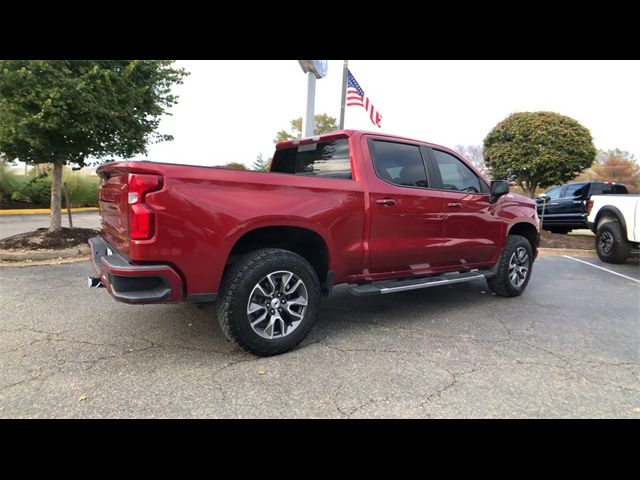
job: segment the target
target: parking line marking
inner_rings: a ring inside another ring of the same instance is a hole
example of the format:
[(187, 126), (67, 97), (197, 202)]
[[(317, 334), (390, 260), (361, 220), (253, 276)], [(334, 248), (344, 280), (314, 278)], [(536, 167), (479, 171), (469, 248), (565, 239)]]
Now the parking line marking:
[(562, 255), (563, 257), (571, 259), (585, 264), (599, 269), (610, 273), (638, 283), (640, 283), (640, 280), (627, 276), (611, 270), (602, 267), (567, 255)]

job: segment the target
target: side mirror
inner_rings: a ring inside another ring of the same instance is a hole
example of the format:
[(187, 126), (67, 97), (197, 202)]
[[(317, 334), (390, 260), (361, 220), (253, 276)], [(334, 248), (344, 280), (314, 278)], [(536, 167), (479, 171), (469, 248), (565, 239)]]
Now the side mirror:
[(509, 193), (509, 185), (508, 181), (504, 180), (495, 180), (491, 182), (490, 189), (490, 202), (494, 203), (502, 196)]

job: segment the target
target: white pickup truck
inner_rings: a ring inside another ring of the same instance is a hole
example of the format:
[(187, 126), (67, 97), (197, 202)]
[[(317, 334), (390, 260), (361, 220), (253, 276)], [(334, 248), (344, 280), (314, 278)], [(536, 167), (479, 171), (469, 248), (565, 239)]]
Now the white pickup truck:
[(640, 195), (628, 195), (594, 195), (589, 199), (587, 225), (596, 235), (596, 251), (601, 260), (608, 263), (624, 263), (631, 253), (632, 249), (640, 249)]

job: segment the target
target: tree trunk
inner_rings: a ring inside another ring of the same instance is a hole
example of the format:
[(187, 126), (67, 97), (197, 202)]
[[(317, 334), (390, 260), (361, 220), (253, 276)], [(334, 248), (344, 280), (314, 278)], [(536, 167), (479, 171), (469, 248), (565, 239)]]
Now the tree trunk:
[(529, 198), (534, 198), (537, 187), (537, 183), (525, 182), (524, 181), (523, 189)]
[(50, 221), (49, 232), (59, 231), (61, 228), (61, 201), (62, 179), (62, 174), (63, 160), (57, 159), (54, 164), (53, 173), (53, 179), (51, 193), (51, 217)]

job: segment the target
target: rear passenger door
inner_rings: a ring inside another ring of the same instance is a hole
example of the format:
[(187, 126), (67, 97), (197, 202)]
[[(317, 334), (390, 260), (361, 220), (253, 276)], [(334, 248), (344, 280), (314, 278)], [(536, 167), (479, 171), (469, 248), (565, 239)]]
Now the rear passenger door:
[(373, 166), (373, 172), (369, 179), (370, 203), (369, 266), (371, 274), (418, 275), (432, 272), (434, 268), (440, 267), (446, 264), (442, 256), (443, 210), (442, 193), (428, 188), (430, 183), (423, 158), (423, 152), (418, 144), (408, 142), (390, 141), (382, 138), (366, 137), (362, 140), (363, 160)]
[(448, 265), (453, 266), (493, 262), (504, 237), (504, 223), (495, 218), (491, 211), (492, 205), (489, 201), (489, 186), (470, 168), (460, 159), (448, 152), (434, 148), (428, 149), (430, 158), (429, 165), (434, 187), (442, 190), (444, 209), (444, 230), (442, 254)]
[[(586, 183), (582, 184), (568, 184), (563, 191), (562, 196), (555, 201), (556, 205), (554, 210), (555, 218), (558, 222), (569, 223), (574, 223), (583, 221), (586, 213), (586, 199), (588, 195), (588, 191), (590, 184)], [(553, 204), (554, 202), (549, 203)]]

